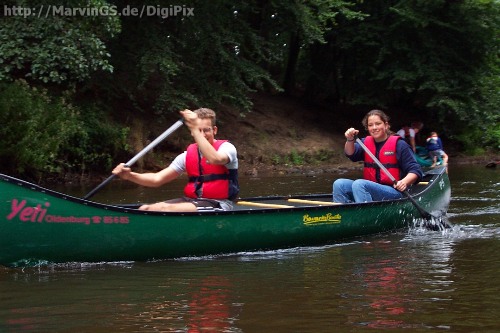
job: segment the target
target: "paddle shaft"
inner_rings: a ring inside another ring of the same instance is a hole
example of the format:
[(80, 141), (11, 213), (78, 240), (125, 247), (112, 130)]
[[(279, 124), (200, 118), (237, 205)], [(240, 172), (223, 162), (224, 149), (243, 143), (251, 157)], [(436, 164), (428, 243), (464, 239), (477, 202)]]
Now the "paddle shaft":
[[(136, 163), (139, 159), (152, 149), (162, 141), (183, 125), (183, 121), (179, 120), (175, 123), (149, 144), (125, 164), (126, 167), (129, 167)], [(99, 185), (84, 196), (84, 199), (88, 199), (96, 193), (103, 187), (112, 180), (117, 175), (113, 174), (110, 176)]]
[[(358, 137), (356, 137), (356, 141), (363, 149), (375, 162), (380, 168), (391, 180), (394, 184), (397, 184), (397, 180), (394, 177), (387, 169), (364, 144)], [(407, 190), (403, 191), (403, 192), (413, 204), (417, 209), (422, 217), (428, 220), (432, 219), (432, 215), (423, 209), (414, 199)]]

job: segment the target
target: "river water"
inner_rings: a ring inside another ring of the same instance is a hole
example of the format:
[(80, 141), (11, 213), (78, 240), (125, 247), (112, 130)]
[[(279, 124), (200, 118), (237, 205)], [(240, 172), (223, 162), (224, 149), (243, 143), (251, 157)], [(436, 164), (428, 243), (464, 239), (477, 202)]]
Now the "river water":
[[(452, 186), (452, 199), (447, 217), (455, 228), (442, 232), (411, 230), (356, 239), (349, 242), (317, 247), (307, 247), (276, 251), (231, 254), (218, 256), (142, 263), (82, 263), (26, 268), (0, 268), (0, 332), (284, 332), (468, 332), (500, 332), (500, 170), (476, 166), (452, 166), (449, 173)], [(331, 182), (339, 175), (322, 174), (315, 176), (284, 176), (241, 179), (242, 196), (278, 194), (283, 195), (316, 192), (330, 192)], [(95, 196), (95, 201), (108, 202), (157, 200), (157, 197), (174, 197), (179, 194), (181, 183), (153, 192), (117, 181)], [(66, 193), (83, 196), (88, 189), (65, 188)]]

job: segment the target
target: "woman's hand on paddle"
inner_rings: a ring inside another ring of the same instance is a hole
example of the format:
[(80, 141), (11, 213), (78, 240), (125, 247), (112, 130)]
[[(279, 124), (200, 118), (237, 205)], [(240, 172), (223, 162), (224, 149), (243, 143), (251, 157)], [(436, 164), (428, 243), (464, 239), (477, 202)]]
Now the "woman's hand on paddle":
[(113, 174), (121, 178), (122, 179), (128, 180), (130, 177), (131, 170), (128, 166), (127, 168), (124, 163), (121, 163), (113, 169), (112, 174)]
[(345, 135), (346, 139), (350, 142), (354, 141), (356, 136), (359, 132), (360, 131), (353, 128), (348, 128), (350, 129), (346, 130)]
[(418, 175), (415, 174), (410, 172), (402, 179), (398, 181), (394, 184), (394, 188), (401, 192), (405, 192), (411, 184), (414, 184), (417, 180), (418, 182)]
[(355, 151), (355, 144), (354, 146), (356, 136), (359, 132), (360, 131), (353, 128), (349, 128), (345, 133), (346, 140), (345, 144), (344, 149), (345, 154), (349, 156), (353, 155)]
[(394, 188), (401, 192), (404, 192), (408, 187), (408, 185), (403, 180), (399, 180), (395, 185), (394, 183)]

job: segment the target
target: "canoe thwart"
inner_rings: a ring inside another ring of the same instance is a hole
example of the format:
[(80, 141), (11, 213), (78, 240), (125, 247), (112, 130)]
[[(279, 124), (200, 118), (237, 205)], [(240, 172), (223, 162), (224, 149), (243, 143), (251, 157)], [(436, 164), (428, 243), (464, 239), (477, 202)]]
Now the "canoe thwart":
[(295, 206), (276, 204), (262, 203), (256, 202), (242, 201), (238, 201), (237, 204), (239, 205), (243, 205), (259, 207), (268, 208), (292, 208)]
[(324, 201), (312, 200), (298, 199), (294, 198), (291, 198), (286, 201), (297, 203), (311, 204), (324, 205), (338, 205), (341, 203), (333, 202)]

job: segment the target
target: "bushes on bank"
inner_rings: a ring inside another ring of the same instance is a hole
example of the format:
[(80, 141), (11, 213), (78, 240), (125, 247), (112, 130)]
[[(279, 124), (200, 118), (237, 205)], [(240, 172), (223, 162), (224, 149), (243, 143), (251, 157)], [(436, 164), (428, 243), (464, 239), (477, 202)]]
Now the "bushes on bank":
[(106, 120), (106, 114), (91, 108), (80, 108), (73, 105), (63, 96), (55, 97), (50, 95), (47, 91), (29, 86), (25, 81), (20, 80), (12, 83), (0, 83), (0, 172), (38, 179), (42, 174), (64, 174), (70, 172), (82, 173), (97, 170), (109, 169), (115, 155), (126, 149), (125, 140), (126, 130)]

